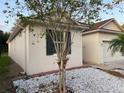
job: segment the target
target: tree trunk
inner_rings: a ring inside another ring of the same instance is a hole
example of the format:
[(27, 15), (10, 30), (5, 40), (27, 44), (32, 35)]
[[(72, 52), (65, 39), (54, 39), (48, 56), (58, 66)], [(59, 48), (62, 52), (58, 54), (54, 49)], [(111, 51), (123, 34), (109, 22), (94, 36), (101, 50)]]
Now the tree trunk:
[(68, 60), (62, 60), (58, 63), (59, 69), (59, 93), (66, 93), (66, 89), (65, 82), (66, 82), (65, 69), (67, 61)]

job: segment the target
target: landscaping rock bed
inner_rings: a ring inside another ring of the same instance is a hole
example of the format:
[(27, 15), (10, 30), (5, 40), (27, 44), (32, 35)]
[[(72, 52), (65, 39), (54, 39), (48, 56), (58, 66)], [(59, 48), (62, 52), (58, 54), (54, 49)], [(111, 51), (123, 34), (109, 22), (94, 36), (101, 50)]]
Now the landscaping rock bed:
[[(101, 70), (89, 67), (90, 68), (83, 68), (72, 70), (66, 72), (66, 84), (68, 91), (68, 93), (124, 93), (124, 79), (122, 78), (117, 77), (109, 74)], [(20, 93), (17, 91), (23, 90), (23, 93), (58, 93), (56, 92), (58, 81), (58, 77), (57, 73), (53, 74), (52, 74), (44, 76), (37, 77), (31, 78), (27, 80), (22, 79), (14, 81), (13, 82), (14, 86), (18, 89), (16, 89), (17, 93)]]

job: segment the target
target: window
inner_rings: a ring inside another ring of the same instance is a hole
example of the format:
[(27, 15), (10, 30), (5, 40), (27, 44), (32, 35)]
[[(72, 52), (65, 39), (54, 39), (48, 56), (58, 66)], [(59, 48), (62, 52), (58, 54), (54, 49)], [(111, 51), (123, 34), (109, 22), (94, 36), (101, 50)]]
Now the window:
[[(48, 33), (50, 33), (51, 34), (51, 30), (47, 30), (47, 34), (46, 34), (46, 55), (52, 55), (56, 53), (55, 47), (51, 37)], [(71, 33), (69, 31), (67, 35), (68, 35), (68, 40), (67, 40), (67, 49), (68, 49), (68, 47), (71, 47)], [(64, 40), (60, 38), (61, 36), (60, 35), (62, 35), (63, 38), (63, 32), (59, 32), (59, 31), (56, 32), (57, 33), (57, 41), (60, 41), (60, 42)], [(71, 48), (69, 52), (69, 54), (71, 54)], [(54, 39), (56, 43), (56, 39)], [(60, 41), (60, 40), (62, 40)]]

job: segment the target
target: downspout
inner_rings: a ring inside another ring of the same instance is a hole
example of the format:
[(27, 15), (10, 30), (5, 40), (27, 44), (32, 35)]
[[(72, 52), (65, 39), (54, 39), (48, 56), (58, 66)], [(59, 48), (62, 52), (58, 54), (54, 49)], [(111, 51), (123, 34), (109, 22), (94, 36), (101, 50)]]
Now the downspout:
[(24, 30), (25, 34), (25, 75), (27, 72), (27, 38), (26, 33), (26, 29)]
[(84, 64), (83, 60), (84, 62), (83, 58), (84, 60), (83, 55), (83, 36), (81, 32), (82, 42), (82, 67)]
[(84, 65), (85, 64), (84, 59), (84, 48), (85, 50), (83, 39), (83, 35), (84, 31), (85, 31), (87, 30), (82, 30), (81, 37), (82, 35), (82, 65)]
[(84, 56), (83, 49), (84, 51), (83, 42), (83, 35), (81, 35), (82, 39), (82, 66), (84, 63)]

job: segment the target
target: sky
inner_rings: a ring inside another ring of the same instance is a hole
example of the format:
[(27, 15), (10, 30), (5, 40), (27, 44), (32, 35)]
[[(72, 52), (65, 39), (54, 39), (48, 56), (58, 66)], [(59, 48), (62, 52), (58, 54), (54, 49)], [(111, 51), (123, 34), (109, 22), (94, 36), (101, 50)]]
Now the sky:
[[(9, 18), (9, 24), (5, 24), (7, 23), (3, 22), (7, 20), (6, 16), (7, 15), (3, 13), (3, 9), (4, 11), (6, 9), (5, 4), (4, 6), (5, 1), (8, 1), (6, 0), (0, 0), (0, 30), (3, 30), (5, 32), (10, 32), (12, 27), (15, 25), (13, 25), (15, 22), (15, 18), (13, 17), (14, 18)], [(14, 1), (16, 0), (12, 0)]]
[[(14, 25), (15, 21), (15, 17), (13, 17), (9, 18), (9, 22), (7, 25), (4, 21), (7, 19), (6, 16), (3, 12), (4, 9), (5, 11), (5, 7), (6, 8), (4, 4), (6, 0), (0, 0), (0, 30), (3, 30), (5, 32), (10, 32), (12, 28)], [(119, 13), (117, 8), (115, 8), (112, 12), (114, 13), (112, 14), (106, 14), (102, 12), (100, 14), (101, 19), (103, 20), (111, 18), (115, 18), (115, 21), (116, 19), (119, 24), (124, 24), (124, 13)], [(10, 3), (12, 3), (16, 0), (11, 0), (12, 2)], [(109, 0), (104, 0), (107, 1), (111, 1)], [(124, 4), (120, 5), (123, 6), (124, 6)], [(124, 7), (123, 8), (124, 10)]]

